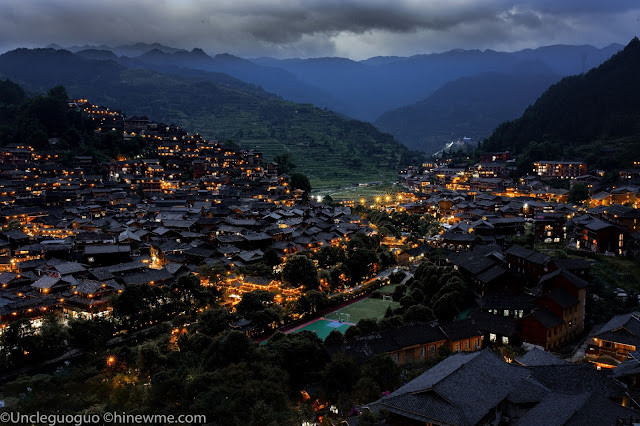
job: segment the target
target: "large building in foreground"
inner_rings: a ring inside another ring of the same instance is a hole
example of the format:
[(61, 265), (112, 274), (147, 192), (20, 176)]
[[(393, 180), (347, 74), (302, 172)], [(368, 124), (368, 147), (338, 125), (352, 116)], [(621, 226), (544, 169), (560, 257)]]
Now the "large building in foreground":
[(627, 387), (598, 371), (591, 365), (566, 363), (552, 355), (536, 350), (531, 356), (523, 357), (516, 363), (507, 363), (498, 355), (488, 350), (467, 353), (462, 352), (449, 357), (402, 387), (368, 406), (373, 411), (386, 413), (386, 424), (394, 426), (445, 425), (544, 425), (551, 426), (614, 425), (631, 424), (639, 418), (640, 412), (631, 408), (636, 406), (627, 393)]

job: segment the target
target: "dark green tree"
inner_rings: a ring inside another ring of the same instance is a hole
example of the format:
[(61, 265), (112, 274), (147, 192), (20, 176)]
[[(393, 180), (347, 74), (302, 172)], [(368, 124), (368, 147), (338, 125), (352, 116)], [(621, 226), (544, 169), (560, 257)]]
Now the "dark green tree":
[(0, 354), (5, 368), (9, 367), (23, 365), (37, 356), (38, 339), (28, 318), (23, 318), (9, 323), (0, 336)]
[(381, 390), (393, 390), (400, 384), (402, 369), (388, 354), (377, 354), (364, 364), (362, 370), (362, 374), (364, 377), (368, 377), (375, 381)]
[(576, 204), (580, 204), (589, 199), (590, 197), (589, 190), (587, 186), (583, 184), (575, 184), (570, 188), (568, 199), (569, 203)]
[(72, 347), (95, 351), (104, 348), (107, 341), (111, 339), (115, 330), (113, 324), (109, 321), (105, 319), (97, 319), (91, 320), (76, 319), (68, 321), (69, 329), (70, 343)]
[(344, 250), (341, 247), (327, 246), (321, 249), (316, 253), (314, 255), (314, 259), (318, 261), (318, 265), (323, 268), (333, 266), (346, 261), (346, 255)]
[(368, 249), (357, 249), (350, 252), (346, 261), (345, 264), (349, 270), (350, 277), (353, 283), (358, 283), (364, 278), (369, 276), (373, 271), (374, 266), (379, 260), (375, 251)]
[(278, 164), (278, 169), (279, 173), (284, 174), (291, 174), (296, 167), (296, 165), (293, 161), (292, 155), (288, 152), (286, 152), (276, 156), (273, 161)]
[(291, 175), (290, 184), (292, 189), (303, 189), (306, 193), (310, 193), (312, 189), (311, 184), (309, 179), (306, 175), (299, 173), (294, 173)]
[(283, 281), (292, 286), (297, 287), (303, 286), (306, 289), (317, 289), (319, 285), (317, 270), (313, 261), (306, 256), (302, 255), (295, 255), (289, 257), (283, 268), (282, 275)]
[(196, 326), (196, 330), (200, 333), (213, 337), (226, 330), (229, 329), (230, 324), (234, 321), (235, 317), (226, 308), (212, 308), (204, 311), (198, 318)]
[(427, 307), (423, 305), (414, 305), (408, 307), (405, 311), (403, 315), (403, 320), (408, 323), (411, 322), (427, 322), (431, 321), (435, 319), (432, 311)]
[(271, 267), (276, 266), (282, 263), (282, 259), (281, 257), (275, 250), (271, 249), (267, 249), (264, 253), (264, 257), (263, 260), (266, 265), (271, 266)]
[(345, 341), (344, 335), (339, 331), (334, 329), (329, 334), (325, 339), (324, 342), (325, 346), (339, 345), (340, 344), (344, 343)]
[(326, 366), (323, 373), (324, 383), (329, 395), (335, 396), (341, 393), (351, 393), (354, 385), (360, 376), (360, 370), (353, 358), (343, 353), (337, 353)]
[(273, 305), (274, 301), (274, 294), (265, 290), (256, 290), (244, 294), (241, 300), (236, 307), (237, 314), (248, 317)]

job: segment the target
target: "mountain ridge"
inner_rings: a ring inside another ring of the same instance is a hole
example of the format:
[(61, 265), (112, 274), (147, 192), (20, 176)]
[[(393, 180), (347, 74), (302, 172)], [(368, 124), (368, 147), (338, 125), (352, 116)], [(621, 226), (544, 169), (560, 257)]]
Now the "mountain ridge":
[[(188, 67), (226, 73), (244, 81), (261, 86), (268, 91), (295, 102), (308, 103), (327, 108), (353, 118), (373, 122), (386, 112), (418, 102), (426, 98), (447, 82), (483, 72), (504, 72), (512, 68), (516, 63), (538, 59), (545, 63), (562, 76), (580, 73), (600, 64), (614, 53), (621, 45), (614, 44), (600, 48), (587, 45), (578, 46), (554, 45), (508, 52), (455, 49), (445, 52), (422, 54), (405, 57), (375, 57), (360, 61), (337, 57), (301, 58), (280, 59), (264, 57), (246, 59), (226, 53), (206, 55), (214, 61), (210, 62), (200, 53), (200, 62), (186, 50), (155, 44), (137, 44), (111, 48), (118, 56), (126, 53), (127, 59), (119, 58), (120, 62), (130, 66), (138, 59), (138, 66), (157, 67), (172, 67), (172, 72), (180, 72), (181, 68)], [(168, 54), (163, 58), (157, 56), (155, 60), (145, 62), (144, 58), (135, 59), (154, 48)], [(134, 56), (131, 52), (131, 46), (139, 49)], [(223, 58), (229, 61), (215, 61)], [(174, 56), (177, 51), (182, 54)]]
[[(308, 174), (315, 186), (324, 186), (389, 179), (396, 175), (398, 168), (408, 164), (419, 156), (370, 124), (342, 117), (335, 113), (306, 104), (298, 104), (282, 100), (275, 95), (225, 74), (193, 71), (188, 75), (162, 73), (141, 68), (128, 68), (112, 61), (100, 61), (84, 58), (67, 51), (22, 49), (0, 55), (0, 73), (35, 91), (43, 91), (55, 85), (63, 84), (71, 97), (86, 97), (95, 103), (102, 104), (137, 115), (145, 115), (198, 132), (207, 138), (223, 140), (231, 139), (249, 148), (255, 148), (264, 152), (267, 160), (284, 152), (290, 152), (298, 166), (297, 170)], [(30, 72), (23, 72), (28, 62)]]
[(474, 142), (486, 137), (500, 124), (506, 120), (516, 118), (547, 88), (562, 77), (550, 72), (526, 75), (486, 72), (448, 82), (423, 101), (385, 113), (374, 123), (378, 128), (391, 134), (410, 148), (433, 153), (440, 149), (448, 142), (464, 137), (470, 137)]
[[(507, 150), (519, 155), (520, 169), (525, 169), (531, 162), (548, 157), (559, 158), (582, 158), (592, 166), (609, 170), (630, 165), (640, 154), (640, 106), (637, 101), (640, 85), (637, 77), (640, 73), (640, 40), (636, 37), (621, 51), (599, 66), (584, 74), (566, 77), (546, 90), (519, 118), (503, 123), (485, 140), (481, 143), (479, 149), (488, 151)], [(603, 150), (609, 151), (609, 155), (603, 156)]]

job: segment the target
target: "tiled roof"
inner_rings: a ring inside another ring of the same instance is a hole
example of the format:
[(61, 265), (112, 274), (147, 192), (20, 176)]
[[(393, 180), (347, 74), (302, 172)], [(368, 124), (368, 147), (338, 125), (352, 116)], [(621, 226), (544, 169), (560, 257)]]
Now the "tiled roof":
[(608, 425), (613, 426), (617, 424), (616, 418), (638, 418), (638, 412), (629, 408), (623, 407), (596, 393), (585, 392), (576, 394), (551, 393), (537, 405), (520, 418), (516, 426), (559, 426)]
[(551, 290), (548, 296), (552, 300), (556, 303), (561, 307), (565, 309), (579, 304), (578, 298), (568, 293), (565, 289), (561, 288), (555, 288)]
[(558, 365), (564, 365), (568, 364), (568, 362), (546, 351), (537, 348), (533, 348), (524, 355), (516, 359), (518, 362), (525, 366), (535, 366)]
[(523, 317), (526, 318), (529, 316), (537, 321), (547, 329), (551, 329), (561, 324), (562, 324), (562, 320), (556, 316), (550, 311), (545, 309), (541, 309), (533, 312), (530, 315)]
[(482, 308), (486, 310), (491, 310), (495, 309), (500, 310), (507, 309), (528, 310), (533, 308), (533, 297), (529, 295), (525, 294), (490, 293), (484, 298)]
[(40, 289), (50, 289), (60, 281), (60, 278), (53, 277), (46, 275), (40, 278), (30, 286)]
[(148, 284), (151, 282), (157, 282), (167, 280), (173, 278), (173, 275), (163, 269), (159, 270), (148, 269), (144, 271), (144, 272), (126, 275), (121, 278), (125, 284)]
[(580, 278), (574, 274), (567, 270), (563, 269), (559, 269), (545, 275), (540, 278), (540, 284), (555, 278), (561, 276), (565, 278), (577, 288), (583, 288), (588, 286), (588, 282)]
[(440, 324), (440, 327), (444, 334), (452, 341), (456, 341), (470, 338), (478, 336), (482, 336), (482, 332), (481, 332), (478, 324), (474, 322), (471, 318), (467, 318), (467, 319)]
[(463, 425), (475, 425), (509, 395), (510, 391), (529, 375), (527, 369), (512, 364), (508, 364), (489, 350), (471, 353), (459, 353), (449, 357), (406, 385), (375, 403), (376, 408), (402, 413), (411, 413), (414, 419), (427, 423), (432, 422)]
[(61, 275), (65, 275), (82, 272), (87, 270), (80, 264), (76, 262), (63, 262), (65, 263), (60, 263), (53, 266), (53, 269), (60, 273)]
[(626, 328), (634, 334), (640, 337), (640, 312), (635, 311), (631, 313), (619, 315), (615, 316), (604, 325), (600, 329), (597, 336), (601, 334), (623, 328)]

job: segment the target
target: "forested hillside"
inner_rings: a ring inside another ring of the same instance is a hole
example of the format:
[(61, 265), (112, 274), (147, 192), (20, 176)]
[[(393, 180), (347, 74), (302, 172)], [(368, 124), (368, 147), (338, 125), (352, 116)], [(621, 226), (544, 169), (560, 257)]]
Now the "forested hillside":
[(518, 119), (501, 124), (491, 136), (481, 144), (480, 149), (488, 151), (509, 150), (519, 155), (519, 161), (523, 168), (533, 161), (545, 158), (585, 159), (591, 166), (607, 169), (620, 168), (630, 165), (640, 157), (640, 78), (640, 40), (634, 38), (623, 50), (601, 65), (585, 74), (565, 78), (551, 87)]
[(284, 152), (290, 152), (300, 172), (308, 174), (315, 187), (320, 186), (386, 179), (394, 176), (398, 167), (420, 159), (386, 133), (381, 132), (369, 124), (349, 119), (311, 105), (288, 102), (255, 86), (235, 79), (225, 74), (192, 70), (189, 75), (179, 75), (125, 67), (112, 61), (92, 60), (75, 55), (69, 52), (50, 49), (19, 49), (0, 56), (0, 74), (17, 81), (32, 92), (42, 92), (58, 84), (65, 86), (71, 97), (87, 97), (94, 102), (125, 111), (129, 115), (146, 115), (156, 120), (174, 123), (212, 139), (231, 140), (245, 146), (260, 149), (268, 159)]

